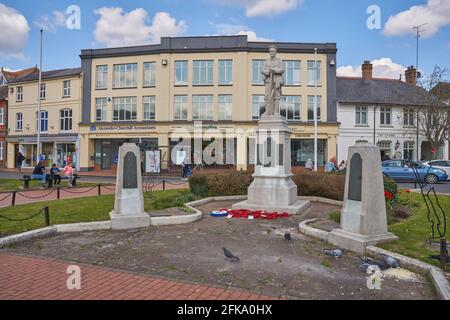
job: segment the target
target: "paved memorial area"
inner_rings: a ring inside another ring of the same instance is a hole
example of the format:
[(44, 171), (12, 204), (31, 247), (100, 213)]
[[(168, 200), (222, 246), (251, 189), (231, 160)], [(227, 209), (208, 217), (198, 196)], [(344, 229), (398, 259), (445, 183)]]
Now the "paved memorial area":
[[(191, 224), (155, 227), (139, 230), (117, 231), (99, 231), (61, 234), (50, 238), (45, 238), (23, 243), (1, 250), (0, 254), (21, 254), (58, 259), (71, 264), (85, 264), (151, 276), (162, 277), (179, 281), (186, 281), (208, 286), (212, 285), (233, 290), (242, 290), (258, 295), (264, 295), (289, 299), (436, 299), (434, 291), (427, 278), (402, 269), (390, 270), (384, 277), (380, 290), (369, 290), (366, 283), (366, 275), (358, 269), (359, 261), (358, 255), (346, 251), (341, 259), (326, 256), (323, 250), (331, 247), (323, 242), (297, 233), (299, 222), (308, 218), (325, 216), (340, 207), (312, 202), (311, 209), (304, 215), (274, 220), (253, 220), (214, 218), (207, 215), (210, 211), (231, 206), (234, 202), (220, 201), (206, 204), (198, 207), (204, 214), (203, 220)], [(236, 263), (226, 260), (221, 247), (226, 247), (241, 259)], [(19, 268), (14, 272), (47, 272), (37, 266), (23, 270)], [(284, 233), (289, 228), (294, 239), (292, 243), (288, 243), (283, 237)], [(2, 286), (11, 281), (2, 277)], [(30, 287), (34, 278), (30, 278)]]

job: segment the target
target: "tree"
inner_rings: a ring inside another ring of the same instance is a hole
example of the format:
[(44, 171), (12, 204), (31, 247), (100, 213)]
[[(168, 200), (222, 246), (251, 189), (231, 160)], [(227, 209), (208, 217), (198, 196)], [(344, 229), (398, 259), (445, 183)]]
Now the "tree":
[(427, 92), (424, 96), (424, 105), (417, 109), (417, 122), (419, 135), (424, 136), (428, 141), (435, 152), (432, 153), (432, 159), (436, 159), (436, 151), (445, 144), (448, 140), (450, 125), (450, 108), (443, 103), (444, 98), (439, 91), (434, 91), (434, 94), (431, 93), (432, 89), (437, 85), (443, 81), (447, 73), (447, 69), (443, 69), (438, 66), (435, 66), (433, 72), (419, 83)]

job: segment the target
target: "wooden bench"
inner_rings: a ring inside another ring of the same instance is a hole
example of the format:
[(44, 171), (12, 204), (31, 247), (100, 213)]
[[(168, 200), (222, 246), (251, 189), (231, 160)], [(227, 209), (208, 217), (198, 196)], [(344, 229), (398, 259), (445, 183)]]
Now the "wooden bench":
[[(32, 175), (22, 175), (24, 176), (20, 179), (19, 180), (23, 181), (24, 185), (24, 189), (29, 189), (29, 185), (30, 181), (34, 180), (37, 181), (41, 181), (41, 179), (39, 178), (32, 178)], [(53, 179), (50, 178), (50, 175), (47, 174), (47, 180), (46, 178), (47, 186), (49, 188), (53, 186)], [(78, 179), (80, 179), (80, 177), (78, 174), (74, 174), (72, 185), (73, 186), (75, 187)], [(61, 178), (63, 180), (68, 180), (68, 177), (64, 175), (62, 175)]]

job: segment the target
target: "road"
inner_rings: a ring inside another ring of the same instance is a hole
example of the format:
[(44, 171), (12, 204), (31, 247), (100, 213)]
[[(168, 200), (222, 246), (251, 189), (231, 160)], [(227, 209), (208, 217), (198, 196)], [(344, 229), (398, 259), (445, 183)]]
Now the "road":
[[(441, 193), (450, 194), (450, 182), (448, 181), (444, 183), (440, 183), (429, 185), (427, 185), (424, 189), (428, 191), (431, 187), (434, 187), (436, 192), (439, 193)], [(397, 183), (399, 188), (404, 188), (413, 189), (417, 188), (418, 189), (420, 188), (418, 184), (415, 188), (415, 186), (414, 183)]]

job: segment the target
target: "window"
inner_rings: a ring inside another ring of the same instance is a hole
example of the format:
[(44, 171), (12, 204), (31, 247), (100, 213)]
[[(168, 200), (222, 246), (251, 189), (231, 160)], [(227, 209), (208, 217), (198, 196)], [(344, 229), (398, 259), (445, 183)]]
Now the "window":
[(253, 95), (252, 98), (252, 120), (259, 120), (261, 115), (265, 112), (265, 106), (264, 95)]
[(117, 64), (119, 65), (114, 65), (114, 77), (113, 88), (122, 88), (137, 87), (137, 64)]
[(156, 85), (156, 78), (155, 71), (156, 63), (154, 62), (150, 62), (148, 63), (144, 63), (144, 87), (152, 87)]
[(405, 141), (403, 144), (404, 151), (403, 153), (404, 159), (413, 160), (414, 154), (414, 142), (410, 141)]
[(96, 67), (96, 89), (107, 89), (108, 75), (108, 66), (106, 65), (101, 65)]
[(367, 125), (367, 107), (356, 107), (355, 110), (355, 124), (358, 125)]
[(5, 114), (5, 110), (4, 108), (0, 108), (0, 125), (4, 125), (5, 124), (4, 122)]
[(188, 112), (187, 113), (187, 108), (188, 96), (186, 95), (175, 95), (174, 98), (174, 120), (187, 120)]
[(16, 116), (16, 131), (20, 131), (23, 130), (23, 114), (21, 113), (17, 113)]
[(194, 74), (193, 83), (195, 85), (212, 85), (213, 83), (213, 61), (211, 60), (199, 60), (193, 62), (193, 69), (194, 71), (193, 76)]
[(391, 141), (379, 141), (377, 144), (377, 145), (382, 153), (386, 154), (390, 154), (391, 150)]
[(385, 126), (391, 125), (391, 112), (392, 112), (390, 107), (381, 107), (380, 110), (380, 125), (387, 125)]
[(262, 72), (263, 67), (264, 63), (264, 60), (253, 60), (252, 65), (252, 74), (253, 72), (252, 83), (255, 84), (264, 84), (263, 76), (261, 72)]
[(155, 118), (155, 96), (144, 96), (143, 99), (143, 120), (154, 120)]
[(285, 84), (288, 85), (300, 85), (301, 81), (301, 71), (300, 69), (301, 61), (291, 60), (287, 60), (289, 61), (284, 61), (285, 67)]
[(69, 80), (65, 80), (67, 81), (63, 81), (63, 97), (70, 97), (71, 93), (71, 81)]
[(219, 60), (219, 85), (228, 85), (232, 84), (232, 60)]
[(16, 101), (19, 102), (23, 101), (23, 88), (22, 86), (18, 86), (16, 90)]
[(40, 96), (41, 99), (46, 99), (46, 85), (45, 83), (41, 83)]
[(4, 154), (3, 156), (4, 152), (4, 143), (2, 142), (0, 142), (0, 160), (4, 160)]
[(39, 121), (38, 112), (36, 112), (36, 126), (39, 131), (39, 128), (41, 132), (47, 132), (48, 130), (48, 111), (41, 111), (40, 114), (41, 114), (40, 119), (40, 127), (39, 125)]
[(187, 85), (188, 83), (188, 61), (182, 60), (184, 61), (175, 61), (175, 85)]
[(232, 95), (219, 95), (218, 116), (218, 120), (232, 120)]
[(60, 111), (60, 123), (61, 131), (71, 131), (72, 129), (72, 110), (70, 109), (65, 109)]
[(213, 96), (211, 95), (193, 95), (193, 120), (213, 120)]
[(96, 98), (96, 121), (99, 122), (106, 121), (107, 119), (107, 99), (105, 98)]
[(317, 115), (317, 121), (320, 121), (321, 117), (321, 96), (319, 95), (317, 96), (308, 96), (308, 111), (307, 109), (308, 117), (308, 121), (314, 121), (314, 109), (316, 101), (317, 98), (317, 112), (316, 117)]
[(404, 126), (414, 126), (414, 109), (408, 108), (406, 109), (404, 109)]
[(116, 97), (118, 98), (113, 98), (113, 121), (129, 121), (136, 120), (136, 97)]
[(308, 85), (311, 86), (317, 85), (321, 86), (321, 61), (309, 61), (307, 62), (308, 70)]
[(300, 120), (301, 98), (301, 96), (282, 96), (280, 103), (280, 109), (281, 107), (280, 114), (285, 117), (286, 117), (287, 120)]

